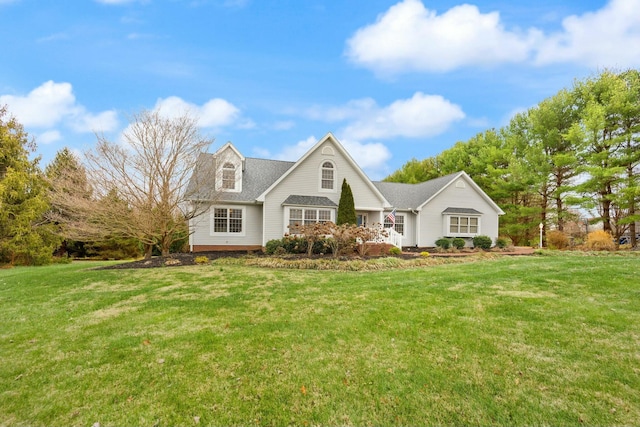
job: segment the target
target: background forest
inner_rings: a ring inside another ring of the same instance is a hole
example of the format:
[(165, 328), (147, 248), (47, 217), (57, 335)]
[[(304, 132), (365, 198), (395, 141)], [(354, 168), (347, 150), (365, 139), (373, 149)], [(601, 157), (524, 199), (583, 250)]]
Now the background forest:
[[(557, 93), (527, 111), (515, 115), (504, 128), (487, 130), (466, 141), (460, 141), (437, 156), (422, 160), (412, 159), (385, 180), (394, 182), (417, 183), (464, 169), (506, 213), (501, 219), (500, 232), (518, 245), (538, 244), (538, 224), (543, 224), (545, 235), (552, 231), (570, 234), (583, 234), (596, 223), (617, 240), (629, 234), (631, 246), (636, 247), (636, 223), (640, 218), (640, 71), (632, 69), (621, 72), (606, 70)], [(96, 150), (88, 154), (84, 163), (66, 148), (58, 152), (54, 160), (42, 170), (39, 158), (32, 159), (36, 146), (5, 106), (0, 109), (0, 264), (44, 264), (52, 261), (54, 254), (111, 258), (150, 256), (154, 250), (166, 253), (183, 249), (187, 234), (185, 221), (198, 212), (185, 210), (187, 174), (196, 158), (211, 142), (198, 136), (193, 119), (181, 118), (181, 123), (164, 122), (156, 113), (144, 112), (137, 116), (130, 139), (133, 154), (99, 138)], [(167, 145), (147, 144), (148, 130), (154, 130)]]
[(543, 224), (545, 235), (552, 230), (572, 234), (584, 234), (590, 226), (598, 224), (618, 241), (621, 236), (629, 234), (631, 246), (636, 247), (636, 223), (640, 218), (638, 204), (640, 197), (640, 71), (632, 69), (621, 72), (604, 71), (594, 77), (575, 82), (573, 87), (562, 90), (527, 111), (516, 114), (504, 128), (487, 130), (466, 141), (457, 143), (437, 156), (422, 160), (412, 159), (384, 180), (396, 182), (416, 183), (462, 170), (466, 171), (505, 212), (500, 221), (501, 234), (510, 238), (517, 245), (538, 244), (539, 224)]

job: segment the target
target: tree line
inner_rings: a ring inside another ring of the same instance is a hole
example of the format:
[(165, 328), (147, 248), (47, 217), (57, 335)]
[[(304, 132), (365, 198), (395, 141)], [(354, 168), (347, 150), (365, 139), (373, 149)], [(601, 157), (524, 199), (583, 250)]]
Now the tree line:
[[(92, 255), (109, 258), (151, 257), (154, 251), (166, 255), (172, 250), (181, 250), (188, 240), (188, 220), (201, 213), (206, 206), (189, 201), (209, 183), (190, 179), (200, 154), (206, 152), (212, 140), (199, 135), (196, 119), (187, 113), (175, 118), (164, 117), (158, 112), (144, 111), (133, 116), (122, 136), (123, 142), (113, 142), (98, 134), (95, 148), (85, 153), (83, 160), (66, 147), (42, 170), (39, 157), (29, 159), (36, 147), (23, 128), (9, 113), (6, 107), (0, 107), (0, 264), (17, 264), (36, 265), (50, 263), (54, 254), (78, 256)], [(211, 180), (212, 174), (205, 170), (201, 175)], [(216, 167), (201, 164), (199, 168)]]
[(500, 232), (517, 244), (528, 245), (537, 242), (540, 223), (545, 231), (555, 230), (568, 233), (587, 229), (591, 225), (601, 223), (603, 230), (610, 233), (617, 240), (624, 235), (630, 235), (631, 245), (636, 247), (636, 224), (640, 219), (640, 72), (634, 68), (620, 72), (607, 70), (586, 79), (575, 81), (572, 87), (563, 89), (528, 110), (515, 115), (506, 126), (481, 132), (467, 141), (461, 141), (436, 156), (422, 160), (412, 159), (384, 180), (395, 182), (417, 183), (462, 170), (467, 172), (506, 213), (500, 220)]

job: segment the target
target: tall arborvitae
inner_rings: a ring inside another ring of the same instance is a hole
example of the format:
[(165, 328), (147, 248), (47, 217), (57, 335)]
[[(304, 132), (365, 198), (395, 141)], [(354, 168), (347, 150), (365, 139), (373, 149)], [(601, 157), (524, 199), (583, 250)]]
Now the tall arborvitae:
[(337, 225), (348, 224), (356, 224), (357, 220), (354, 201), (352, 190), (346, 180), (345, 178), (342, 184), (340, 200), (339, 201), (338, 211), (336, 223)]

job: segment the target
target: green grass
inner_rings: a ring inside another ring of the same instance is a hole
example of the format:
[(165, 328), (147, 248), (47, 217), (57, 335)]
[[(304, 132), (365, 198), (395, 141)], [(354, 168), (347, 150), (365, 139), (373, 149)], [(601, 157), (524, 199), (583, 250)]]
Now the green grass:
[(561, 253), (530, 257), (503, 257), (414, 268), (361, 272), (267, 269), (224, 260), (205, 266), (163, 268), (151, 270), (90, 270), (87, 263), (0, 270), (0, 425), (208, 425), (637, 425), (640, 417), (640, 257), (634, 254), (601, 256)]

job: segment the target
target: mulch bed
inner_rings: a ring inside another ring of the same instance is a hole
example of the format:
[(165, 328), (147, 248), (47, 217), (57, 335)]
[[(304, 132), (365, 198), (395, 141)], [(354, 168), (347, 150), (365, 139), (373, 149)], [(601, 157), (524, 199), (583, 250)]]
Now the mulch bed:
[[(152, 268), (196, 265), (195, 259), (202, 256), (206, 256), (210, 261), (218, 258), (229, 257), (239, 257), (248, 255), (247, 251), (216, 251), (214, 252), (182, 253), (176, 253), (165, 257), (159, 256), (149, 259), (138, 260), (130, 262), (124, 262), (98, 268), (101, 269), (129, 269)], [(431, 247), (429, 251), (431, 256), (440, 257), (456, 257), (475, 255), (478, 252), (435, 252)], [(503, 252), (494, 252), (505, 255), (532, 255), (535, 249), (528, 247), (517, 247), (512, 250)], [(416, 249), (397, 256), (406, 259), (410, 259), (420, 255), (424, 249)], [(255, 256), (269, 256), (261, 252), (250, 252)], [(366, 258), (376, 258), (384, 255), (371, 255)], [(340, 257), (348, 261), (349, 257)], [(306, 258), (306, 255), (299, 255), (299, 257)]]

